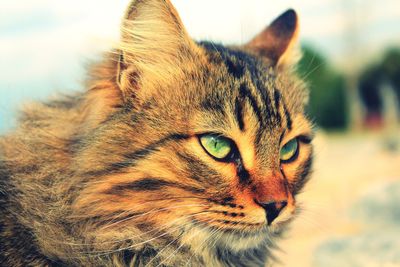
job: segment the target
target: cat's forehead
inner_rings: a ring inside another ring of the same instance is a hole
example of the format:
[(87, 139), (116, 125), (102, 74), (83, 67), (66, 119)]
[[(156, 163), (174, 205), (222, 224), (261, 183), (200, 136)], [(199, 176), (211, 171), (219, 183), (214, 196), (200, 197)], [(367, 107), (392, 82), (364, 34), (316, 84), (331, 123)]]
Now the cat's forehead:
[(216, 44), (211, 42), (200, 42), (199, 45), (204, 48), (208, 56), (210, 64), (225, 65), (227, 71), (233, 78), (237, 79), (241, 79), (247, 77), (252, 79), (252, 80), (256, 79), (263, 80), (267, 78), (271, 78), (273, 79), (275, 75), (269, 70), (271, 66), (264, 60), (259, 57), (246, 52), (245, 51), (235, 47), (227, 47), (220, 44)]
[(202, 131), (207, 130), (224, 134), (230, 136), (238, 129), (254, 138), (256, 143), (270, 143), (270, 137), (278, 142), (285, 128), (288, 133), (299, 124), (303, 117), (303, 102), (302, 84), (298, 82), (295, 75), (288, 72), (281, 71), (259, 56), (247, 52), (238, 47), (229, 47), (209, 42), (201, 42), (197, 44), (205, 50), (211, 71), (206, 79), (203, 94), (198, 98), (200, 102), (200, 114), (196, 119), (197, 130)]
[[(207, 88), (209, 92), (215, 101), (219, 101), (218, 95), (222, 94), (222, 99), (229, 100), (235, 100), (241, 93), (240, 89), (246, 88), (250, 91), (253, 91), (254, 98), (264, 98), (266, 101), (260, 101), (260, 109), (271, 109), (270, 102), (281, 102), (281, 100), (286, 99), (288, 107), (292, 112), (303, 113), (304, 109), (304, 105), (307, 101), (308, 95), (305, 89), (305, 85), (292, 69), (282, 69), (275, 65), (265, 57), (260, 56), (251, 52), (242, 47), (229, 47), (211, 42), (199, 42), (198, 45), (203, 48), (207, 56), (208, 63), (213, 66), (214, 72), (206, 79), (216, 87)], [(212, 102), (212, 99), (208, 99)]]

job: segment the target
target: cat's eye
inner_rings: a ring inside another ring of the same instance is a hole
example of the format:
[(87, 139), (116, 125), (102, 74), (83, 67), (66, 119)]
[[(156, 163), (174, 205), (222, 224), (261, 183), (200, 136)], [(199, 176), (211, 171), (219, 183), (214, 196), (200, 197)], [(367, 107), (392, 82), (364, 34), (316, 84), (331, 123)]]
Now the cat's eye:
[(232, 141), (229, 139), (225, 137), (215, 134), (207, 134), (200, 136), (200, 142), (203, 147), (208, 154), (217, 159), (222, 160), (228, 157), (232, 151), (233, 147)]
[(299, 145), (298, 139), (296, 137), (285, 144), (280, 150), (280, 159), (281, 163), (288, 163), (296, 159), (298, 155)]

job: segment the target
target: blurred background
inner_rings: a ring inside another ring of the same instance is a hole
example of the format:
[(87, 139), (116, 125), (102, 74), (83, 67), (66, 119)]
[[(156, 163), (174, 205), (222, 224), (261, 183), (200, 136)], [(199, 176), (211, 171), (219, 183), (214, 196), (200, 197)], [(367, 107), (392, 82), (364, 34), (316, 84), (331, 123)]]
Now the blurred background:
[[(308, 82), (310, 89), (310, 102), (307, 112), (317, 125), (316, 156), (313, 178), (299, 198), (304, 210), (285, 238), (278, 243), (283, 250), (276, 252), (282, 266), (323, 267), (400, 266), (400, 67), (400, 2), (396, 0), (280, 0), (218, 0), (172, 0), (192, 37), (230, 44), (244, 43), (266, 26), (270, 21), (288, 8), (295, 8), (300, 17), (303, 55), (297, 72)], [(95, 59), (118, 39), (120, 19), (129, 0), (87, 0), (83, 1), (23, 0), (18, 1), (0, 0), (0, 134), (14, 128), (17, 109), (25, 102), (49, 98), (57, 93), (83, 90), (81, 83), (85, 76), (85, 64)]]

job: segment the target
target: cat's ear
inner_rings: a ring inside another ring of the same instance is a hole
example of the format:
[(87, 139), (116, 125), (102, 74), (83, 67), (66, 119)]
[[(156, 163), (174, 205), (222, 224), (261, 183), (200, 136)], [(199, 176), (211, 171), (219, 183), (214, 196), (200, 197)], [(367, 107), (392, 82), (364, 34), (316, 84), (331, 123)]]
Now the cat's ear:
[(277, 18), (267, 27), (245, 45), (245, 48), (265, 58), (275, 66), (280, 67), (290, 66), (296, 63), (296, 62), (300, 57), (300, 50), (297, 46), (298, 33), (299, 29), (298, 22), (298, 17), (295, 11), (291, 9), (289, 9)]
[[(125, 98), (134, 95), (146, 94), (149, 88), (171, 82), (174, 78), (178, 78), (182, 73), (181, 67), (188, 59), (196, 48), (194, 43), (187, 33), (177, 12), (169, 0), (133, 0), (127, 10), (122, 23), (121, 32), (121, 40), (119, 48), (120, 53), (118, 65), (117, 82)], [(141, 90), (144, 84), (147, 90)]]

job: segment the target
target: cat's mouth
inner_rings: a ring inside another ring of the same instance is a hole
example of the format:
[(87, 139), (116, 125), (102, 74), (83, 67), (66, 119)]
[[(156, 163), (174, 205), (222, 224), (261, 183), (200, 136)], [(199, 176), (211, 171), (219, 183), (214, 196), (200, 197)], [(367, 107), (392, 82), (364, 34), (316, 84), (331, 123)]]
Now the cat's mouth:
[(257, 210), (251, 214), (243, 212), (231, 212), (223, 211), (221, 215), (210, 219), (210, 217), (202, 216), (193, 217), (192, 222), (196, 226), (208, 228), (213, 232), (217, 232), (223, 234), (233, 234), (240, 233), (240, 236), (245, 236), (260, 235), (260, 233), (267, 232), (273, 233), (280, 232), (283, 227), (292, 219), (292, 212), (286, 211), (276, 218), (272, 223), (268, 222), (266, 214), (262, 211)]
[(272, 243), (273, 238), (279, 236), (286, 227), (285, 227), (291, 220), (294, 216), (284, 216), (272, 224), (268, 224), (265, 214), (264, 219), (257, 222), (252, 222), (251, 220), (241, 219), (237, 219), (217, 218), (213, 219), (197, 217), (192, 219), (191, 222), (192, 227), (188, 230), (190, 238), (186, 238), (191, 242), (198, 243), (203, 246), (220, 247), (228, 248), (233, 251), (240, 251), (268, 246)]
[(294, 202), (280, 204), (282, 203), (272, 202), (269, 204), (262, 205), (258, 203), (253, 203), (246, 205), (246, 203), (238, 204), (231, 202), (226, 203), (215, 203), (219, 205), (213, 205), (202, 212), (200, 212), (194, 218), (194, 223), (205, 225), (211, 228), (216, 229), (222, 232), (243, 232), (251, 234), (254, 233), (258, 234), (261, 231), (268, 229), (268, 231), (278, 231), (292, 219), (296, 209)]
[(256, 206), (248, 207), (244, 205), (230, 204), (230, 205), (222, 207), (223, 209), (219, 210), (214, 208), (204, 213), (201, 213), (192, 218), (192, 224), (199, 228), (206, 229), (212, 236), (219, 236), (230, 242), (241, 241), (245, 241), (249, 246), (269, 240), (271, 236), (278, 235), (284, 230), (289, 222), (293, 220), (296, 209), (295, 205), (288, 205), (278, 212), (280, 213), (273, 216), (266, 210)]
[(248, 222), (241, 220), (230, 220), (225, 218), (209, 220), (203, 220), (200, 218), (196, 219), (193, 219), (193, 223), (198, 224), (196, 225), (201, 225), (223, 232), (228, 232), (243, 231), (251, 233), (260, 231), (260, 229), (267, 227), (267, 225), (266, 221), (262, 222)]
[(280, 232), (281, 228), (283, 228), (292, 220), (293, 216), (289, 216), (291, 217), (286, 217), (279, 220), (270, 224), (265, 220), (261, 222), (249, 222), (241, 220), (240, 221), (225, 219), (203, 220), (200, 218), (196, 218), (192, 219), (192, 223), (198, 226), (209, 228), (214, 231), (217, 231), (223, 233), (231, 233), (240, 232), (240, 234), (251, 235), (257, 235), (261, 232), (266, 231), (273, 233)]

